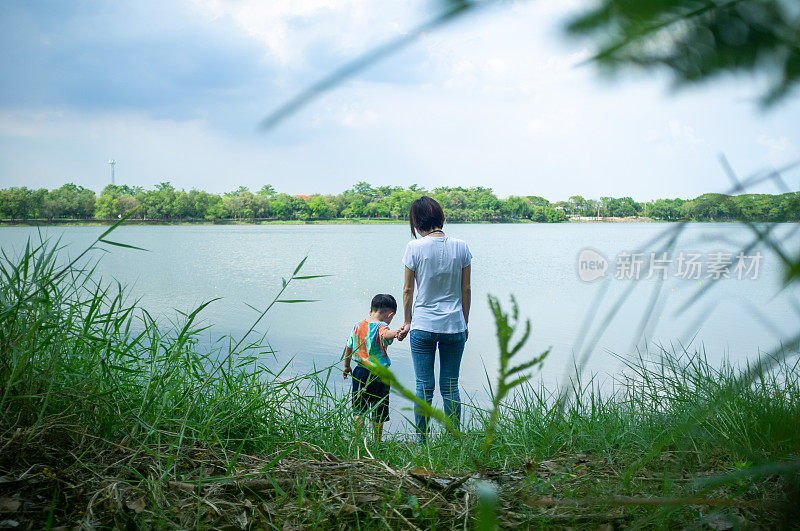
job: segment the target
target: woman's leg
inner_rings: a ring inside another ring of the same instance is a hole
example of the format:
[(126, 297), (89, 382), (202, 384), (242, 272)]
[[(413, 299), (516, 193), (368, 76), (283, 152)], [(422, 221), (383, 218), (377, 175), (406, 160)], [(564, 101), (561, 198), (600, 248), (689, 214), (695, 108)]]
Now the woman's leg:
[(450, 334), (437, 334), (439, 341), (440, 375), (439, 387), (443, 400), (445, 414), (450, 418), (456, 428), (460, 428), (461, 408), (459, 385), (460, 366), (465, 344), (465, 332)]
[[(434, 362), (436, 343), (430, 332), (419, 330), (410, 330), (410, 345), (416, 380), (416, 396), (431, 405), (435, 388)], [(426, 442), (428, 431), (428, 418), (415, 405), (415, 422), (418, 436), (421, 443)]]

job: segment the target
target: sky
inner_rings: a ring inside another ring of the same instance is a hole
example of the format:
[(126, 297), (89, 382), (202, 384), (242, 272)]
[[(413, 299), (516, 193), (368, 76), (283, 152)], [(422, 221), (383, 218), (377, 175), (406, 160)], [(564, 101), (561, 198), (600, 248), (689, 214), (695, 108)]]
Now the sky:
[[(109, 159), (116, 159), (116, 183), (149, 187), (167, 180), (176, 187), (221, 193), (245, 186), (258, 191), (265, 183), (290, 194), (338, 193), (363, 180), (375, 185), (486, 186), (499, 195), (539, 195), (556, 202), (577, 194), (589, 198), (630, 196), (639, 201), (726, 191), (731, 185), (718, 159), (724, 154), (740, 177), (800, 160), (800, 98), (797, 93), (767, 111), (758, 105), (764, 81), (746, 74), (675, 91), (666, 73), (627, 72), (610, 80), (587, 62), (593, 42), (564, 36), (563, 22), (586, 6), (584, 0), (501, 2), (423, 36), (401, 51), (317, 98), (268, 133), (257, 128), (260, 121), (287, 100), (346, 62), (430, 18), (441, 6), (430, 0), (142, 0), (123, 2), (92, 0), (3, 0), (0, 9), (0, 187), (56, 188), (68, 181), (99, 191), (110, 182)], [(800, 170), (782, 175), (791, 190), (800, 190)], [(784, 191), (770, 182), (751, 191), (774, 193)]]

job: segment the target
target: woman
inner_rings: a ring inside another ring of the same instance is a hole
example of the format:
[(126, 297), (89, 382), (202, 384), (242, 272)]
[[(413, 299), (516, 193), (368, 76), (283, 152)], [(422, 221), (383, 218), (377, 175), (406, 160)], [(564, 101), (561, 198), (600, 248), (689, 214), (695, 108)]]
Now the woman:
[[(410, 334), (410, 344), (416, 379), (416, 395), (430, 404), (435, 390), (434, 367), (435, 353), (438, 345), (440, 370), (439, 385), (444, 404), (444, 411), (458, 428), (461, 414), (458, 384), (461, 360), (468, 333), (467, 326), (471, 299), (470, 278), (472, 256), (465, 242), (448, 236), (443, 232), (444, 213), (438, 202), (426, 195), (412, 202), (409, 215), (411, 232), (414, 239), (408, 243), (403, 259), (405, 265), (403, 299), (405, 319), (402, 332)], [(420, 443), (425, 443), (428, 435), (428, 418), (415, 407), (415, 422)], [(414, 300), (415, 283), (417, 294)]]

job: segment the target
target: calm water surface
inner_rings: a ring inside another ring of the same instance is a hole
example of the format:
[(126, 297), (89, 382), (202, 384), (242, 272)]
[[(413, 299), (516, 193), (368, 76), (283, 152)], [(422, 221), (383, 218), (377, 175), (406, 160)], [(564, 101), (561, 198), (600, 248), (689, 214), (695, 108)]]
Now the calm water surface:
[[(590, 317), (591, 333), (600, 328), (602, 317), (617, 305), (629, 287), (634, 289), (603, 333), (583, 367), (589, 372), (618, 377), (623, 365), (612, 353), (626, 355), (658, 344), (704, 348), (708, 359), (717, 363), (724, 357), (742, 361), (776, 345), (779, 335), (797, 332), (798, 316), (792, 305), (798, 298), (798, 288), (780, 290), (782, 269), (775, 256), (764, 249), (757, 279), (724, 279), (711, 286), (708, 279), (692, 280), (673, 277), (663, 283), (645, 279), (648, 264), (644, 263), (641, 281), (614, 279), (614, 262), (619, 252), (640, 250), (647, 256), (660, 245), (647, 242), (676, 224), (469, 224), (445, 226), (447, 234), (466, 240), (473, 254), (473, 307), (462, 369), (463, 390), (484, 397), (485, 371), (493, 376), (496, 370), (496, 340), (485, 296), (490, 292), (506, 303), (512, 293), (518, 300), (521, 315), (531, 319), (534, 333), (520, 358), (553, 349), (541, 376), (549, 386), (563, 380), (566, 368), (571, 366), (582, 324)], [(277, 351), (278, 362), (293, 358), (292, 370), (300, 372), (337, 362), (352, 324), (366, 316), (373, 293), (389, 292), (401, 302), (403, 250), (410, 237), (407, 226), (395, 225), (268, 226), (134, 226), (118, 228), (113, 239), (149, 249), (145, 252), (114, 248), (100, 261), (100, 273), (130, 286), (132, 295), (140, 297), (144, 308), (167, 321), (211, 298), (222, 297), (201, 314), (214, 327), (204, 336), (208, 341), (224, 333), (242, 334), (257, 316), (247, 305), (265, 308), (303, 257), (309, 255), (302, 274), (326, 274), (332, 276), (292, 283), (286, 297), (319, 299), (314, 303), (277, 305), (260, 328)], [(747, 228), (734, 224), (687, 224), (672, 254), (694, 252), (736, 251), (753, 237)], [(598, 251), (611, 261), (605, 277), (589, 284), (578, 278), (577, 255), (587, 246)], [(73, 255), (90, 243), (104, 229), (96, 227), (43, 228), (46, 237), (60, 237)], [(389, 347), (394, 369), (405, 383), (413, 387), (413, 372), (407, 340)], [(38, 238), (36, 228), (0, 228), (0, 245), (5, 252), (18, 252), (28, 237)], [(656, 311), (644, 335), (636, 336), (655, 289), (661, 288)], [(793, 250), (798, 248), (797, 225), (776, 225), (775, 234), (791, 238)], [(700, 290), (708, 289), (698, 302), (679, 314), (675, 311)], [(402, 316), (391, 325), (401, 325)]]

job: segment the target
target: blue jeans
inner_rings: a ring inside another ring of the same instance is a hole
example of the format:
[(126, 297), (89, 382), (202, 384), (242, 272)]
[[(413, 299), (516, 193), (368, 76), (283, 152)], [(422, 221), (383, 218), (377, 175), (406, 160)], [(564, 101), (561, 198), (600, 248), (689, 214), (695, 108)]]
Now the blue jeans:
[[(461, 361), (466, 339), (466, 332), (450, 333), (437, 333), (414, 329), (410, 331), (410, 345), (416, 379), (416, 396), (431, 405), (435, 388), (434, 361), (437, 344), (439, 349), (440, 372), (439, 379), (440, 392), (443, 400), (445, 414), (450, 418), (456, 428), (460, 427), (461, 407), (458, 383)], [(426, 442), (429, 429), (429, 419), (415, 406), (415, 420), (417, 432), (420, 442)]]

